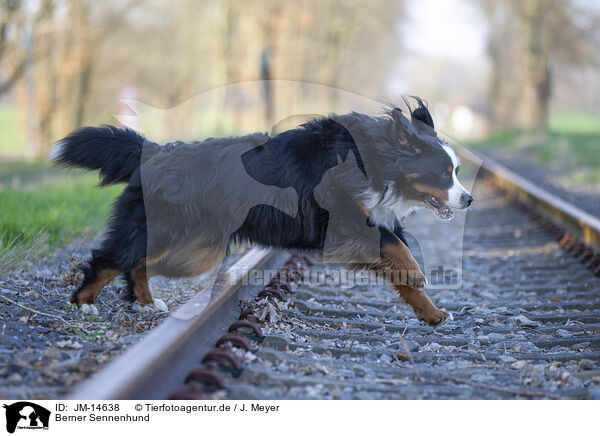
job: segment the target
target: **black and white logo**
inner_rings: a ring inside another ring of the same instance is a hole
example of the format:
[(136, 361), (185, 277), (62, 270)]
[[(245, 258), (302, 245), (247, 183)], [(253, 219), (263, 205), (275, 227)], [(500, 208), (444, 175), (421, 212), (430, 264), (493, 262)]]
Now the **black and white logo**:
[(25, 401), (21, 401), (8, 405), (4, 405), (6, 417), (6, 428), (9, 433), (14, 433), (16, 429), (48, 429), (49, 421), (51, 412), (45, 408), (34, 403)]

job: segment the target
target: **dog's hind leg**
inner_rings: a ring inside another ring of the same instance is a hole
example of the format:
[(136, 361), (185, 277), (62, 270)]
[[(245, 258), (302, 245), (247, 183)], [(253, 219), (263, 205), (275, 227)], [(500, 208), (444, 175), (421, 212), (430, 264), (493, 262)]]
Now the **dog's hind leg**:
[(135, 296), (134, 289), (134, 282), (132, 278), (131, 277), (131, 272), (127, 271), (129, 272), (125, 272), (125, 278), (127, 282), (127, 287), (125, 291), (121, 294), (120, 298), (126, 301), (133, 302), (134, 302), (136, 298)]
[(94, 257), (88, 266), (83, 269), (84, 275), (84, 280), (77, 290), (72, 293), (69, 298), (70, 302), (75, 304), (84, 312), (98, 313), (97, 309), (94, 305), (97, 296), (101, 289), (116, 277), (123, 273), (117, 269), (114, 263), (102, 257)]
[(137, 300), (133, 307), (136, 312), (146, 312), (161, 311), (168, 312), (168, 308), (164, 301), (152, 297), (149, 287), (149, 276), (147, 272), (145, 260), (141, 260), (140, 265), (129, 273), (129, 277), (131, 281), (134, 295)]

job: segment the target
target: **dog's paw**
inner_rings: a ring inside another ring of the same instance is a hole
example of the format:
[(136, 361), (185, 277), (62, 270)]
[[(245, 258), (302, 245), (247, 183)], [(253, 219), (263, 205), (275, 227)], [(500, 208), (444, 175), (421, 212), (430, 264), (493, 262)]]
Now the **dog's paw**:
[(154, 299), (154, 303), (143, 305), (136, 301), (132, 306), (132, 310), (138, 313), (147, 313), (164, 312), (168, 312), (168, 308), (166, 304), (163, 300), (159, 299)]
[(411, 278), (409, 275), (409, 285), (416, 288), (421, 288), (425, 287), (428, 283), (427, 279), (423, 272), (419, 269), (420, 270), (416, 270), (416, 274), (414, 274)]
[(83, 312), (81, 313), (87, 314), (98, 315), (99, 312), (98, 311), (97, 307), (93, 304), (80, 304), (82, 305), (78, 308)]
[(164, 301), (160, 299), (154, 299), (154, 307), (159, 311), (164, 312), (168, 312), (168, 307)]
[(421, 319), (427, 323), (431, 327), (435, 329), (447, 323), (448, 322), (453, 320), (452, 314), (443, 310), (435, 309), (431, 314), (423, 315), (422, 314)]
[(441, 325), (445, 324), (454, 320), (453, 316), (451, 312), (444, 312), (447, 314), (447, 318), (446, 319)]

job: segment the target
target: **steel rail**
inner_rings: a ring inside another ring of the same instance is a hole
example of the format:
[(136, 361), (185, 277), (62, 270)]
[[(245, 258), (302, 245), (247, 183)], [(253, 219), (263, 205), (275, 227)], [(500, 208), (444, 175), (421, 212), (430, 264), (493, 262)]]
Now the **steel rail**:
[(481, 160), (480, 174), (487, 178), (495, 185), (513, 196), (517, 200), (531, 207), (556, 224), (564, 226), (566, 230), (572, 232), (584, 243), (600, 251), (600, 220), (584, 211), (522, 177), (490, 158), (460, 146), (457, 150), (461, 158), (478, 164), (476, 157)]
[(250, 298), (256, 295), (265, 285), (252, 286), (247, 279), (252, 272), (258, 268), (278, 270), (291, 255), (287, 252), (277, 252), (273, 250), (252, 249), (231, 267), (218, 275), (212, 289), (203, 289), (165, 321), (153, 330), (140, 342), (113, 361), (104, 369), (79, 386), (67, 399), (104, 400), (133, 399), (158, 399), (167, 398), (173, 391), (173, 386), (181, 385), (186, 375), (214, 345), (218, 338), (227, 333), (227, 326), (238, 319), (239, 300)]
[[(238, 319), (238, 301), (255, 297), (264, 286), (253, 286), (246, 284), (245, 280), (254, 269), (261, 268), (278, 269), (292, 256), (286, 252), (277, 252), (259, 249), (253, 249), (234, 265), (219, 275), (212, 290), (203, 290), (180, 308), (162, 324), (153, 330), (139, 343), (109, 364), (106, 368), (81, 385), (70, 395), (70, 399), (92, 399), (105, 400), (128, 399), (157, 399), (168, 398), (173, 392), (173, 387), (183, 385), (186, 376), (220, 339), (226, 339), (227, 326)], [(462, 159), (480, 166), (480, 174), (518, 203), (524, 204), (565, 230), (565, 236), (571, 232), (583, 243), (597, 251), (600, 247), (600, 220), (561, 199), (511, 171), (493, 160), (458, 145), (456, 150)]]

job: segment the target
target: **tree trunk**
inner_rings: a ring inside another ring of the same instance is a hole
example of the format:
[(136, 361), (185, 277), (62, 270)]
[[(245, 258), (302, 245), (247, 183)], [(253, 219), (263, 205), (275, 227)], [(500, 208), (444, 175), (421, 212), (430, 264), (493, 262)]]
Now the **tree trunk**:
[(547, 125), (547, 119), (550, 91), (550, 75), (548, 61), (548, 49), (544, 40), (544, 24), (546, 8), (543, 0), (530, 0), (525, 3), (523, 12), (521, 16), (523, 31), (523, 42), (524, 46), (523, 53), (524, 68), (522, 126), (531, 129), (545, 129)]

